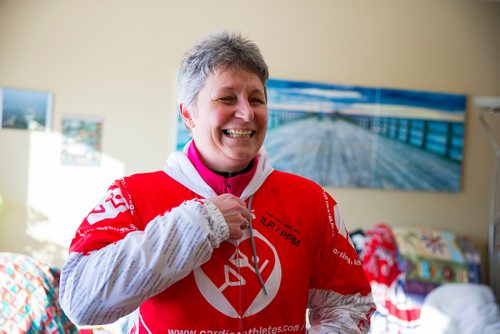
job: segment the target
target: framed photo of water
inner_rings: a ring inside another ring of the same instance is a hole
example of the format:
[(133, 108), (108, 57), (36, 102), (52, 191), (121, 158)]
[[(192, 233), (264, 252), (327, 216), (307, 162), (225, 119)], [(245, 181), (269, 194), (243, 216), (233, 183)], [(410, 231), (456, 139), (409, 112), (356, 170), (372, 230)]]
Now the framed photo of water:
[(0, 88), (0, 128), (21, 129), (47, 131), (51, 129), (52, 106), (53, 94), (50, 92), (24, 89), (8, 88)]
[[(461, 187), (466, 101), (466, 95), (423, 91), (367, 87), (272, 79), (267, 83), (269, 116), (267, 137), (264, 143), (274, 168), (303, 176), (327, 187), (370, 188), (393, 190), (440, 192), (459, 192)], [(181, 149), (189, 139), (179, 118), (177, 141), (177, 148)]]

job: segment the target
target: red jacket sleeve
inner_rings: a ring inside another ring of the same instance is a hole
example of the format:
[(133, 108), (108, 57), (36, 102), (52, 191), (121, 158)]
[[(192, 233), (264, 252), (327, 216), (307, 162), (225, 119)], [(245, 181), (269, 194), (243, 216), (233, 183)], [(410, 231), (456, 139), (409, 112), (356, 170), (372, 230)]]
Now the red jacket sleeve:
[(144, 230), (134, 211), (134, 207), (127, 189), (123, 178), (114, 182), (108, 189), (106, 194), (92, 211), (87, 216), (83, 221), (77, 230), (76, 234), (71, 243), (70, 248), (70, 252), (74, 252), (87, 253), (91, 251), (96, 250), (122, 239), (130, 232), (140, 230)]
[(309, 317), (312, 327), (309, 333), (367, 333), (370, 327), (371, 314), (376, 310), (371, 294), (371, 289), (356, 251), (350, 239), (337, 203), (327, 192), (323, 190), (321, 206), (318, 210), (321, 214), (317, 217), (319, 224), (318, 229), (322, 231), (322, 238), (318, 246), (315, 258), (314, 272), (309, 295)]

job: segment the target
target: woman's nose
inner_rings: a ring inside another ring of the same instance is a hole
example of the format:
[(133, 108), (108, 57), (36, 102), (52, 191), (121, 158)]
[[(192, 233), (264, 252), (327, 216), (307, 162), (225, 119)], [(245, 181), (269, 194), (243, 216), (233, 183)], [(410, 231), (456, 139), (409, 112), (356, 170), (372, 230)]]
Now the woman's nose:
[(254, 118), (254, 112), (252, 107), (248, 101), (243, 101), (239, 103), (238, 102), (237, 109), (235, 115), (237, 117), (245, 121), (252, 121)]

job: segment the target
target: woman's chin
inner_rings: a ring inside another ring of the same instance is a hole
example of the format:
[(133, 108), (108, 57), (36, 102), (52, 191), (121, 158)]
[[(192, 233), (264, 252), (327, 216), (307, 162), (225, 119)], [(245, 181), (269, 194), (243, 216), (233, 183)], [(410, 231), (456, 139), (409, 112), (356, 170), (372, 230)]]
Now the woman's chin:
[(241, 152), (242, 151), (237, 152), (233, 152), (229, 155), (227, 155), (227, 159), (224, 159), (224, 161), (221, 161), (226, 168), (228, 172), (235, 172), (243, 169), (248, 166), (248, 165), (256, 155), (258, 151), (251, 150), (253, 151)]

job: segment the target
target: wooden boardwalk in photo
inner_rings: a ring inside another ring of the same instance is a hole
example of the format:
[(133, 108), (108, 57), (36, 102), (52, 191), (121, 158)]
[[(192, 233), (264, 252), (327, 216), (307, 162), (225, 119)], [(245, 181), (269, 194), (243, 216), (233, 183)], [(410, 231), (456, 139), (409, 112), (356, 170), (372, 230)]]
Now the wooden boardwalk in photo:
[(277, 169), (301, 175), (324, 186), (393, 189), (452, 192), (460, 191), (461, 168), (460, 164), (407, 144), (383, 137), (343, 120), (320, 119), (314, 117), (294, 122), (271, 130), (267, 134), (265, 146), (270, 155), (272, 165)]

